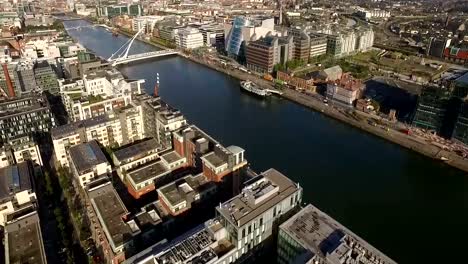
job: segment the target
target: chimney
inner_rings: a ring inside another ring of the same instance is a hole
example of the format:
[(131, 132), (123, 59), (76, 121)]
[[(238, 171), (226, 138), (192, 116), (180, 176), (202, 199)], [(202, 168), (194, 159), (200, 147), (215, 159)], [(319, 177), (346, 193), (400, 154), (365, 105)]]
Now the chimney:
[(153, 96), (156, 97), (160, 96), (159, 95), (159, 73), (157, 73), (157, 77), (156, 84), (155, 84)]

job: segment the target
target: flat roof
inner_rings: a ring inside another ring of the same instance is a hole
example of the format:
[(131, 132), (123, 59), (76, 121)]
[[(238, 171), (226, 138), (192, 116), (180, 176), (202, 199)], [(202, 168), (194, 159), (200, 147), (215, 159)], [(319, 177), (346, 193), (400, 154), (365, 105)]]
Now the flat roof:
[(161, 159), (165, 160), (168, 164), (173, 163), (180, 160), (184, 159), (184, 157), (182, 157), (175, 151), (171, 151), (161, 156)]
[(49, 110), (49, 105), (47, 99), (43, 96), (31, 97), (33, 96), (24, 96), (26, 97), (21, 97), (13, 99), (7, 100), (0, 100), (0, 119), (4, 119), (23, 114), (31, 112), (36, 112), (40, 111)]
[(112, 119), (106, 114), (84, 120), (78, 121), (57, 127), (55, 127), (51, 129), (51, 137), (54, 139), (58, 139), (72, 135), (78, 133), (80, 128), (85, 128), (94, 126), (105, 123), (112, 120)]
[[(226, 219), (230, 219), (232, 223), (238, 226), (242, 226), (276, 205), (287, 197), (299, 190), (299, 187), (294, 182), (278, 171), (271, 168), (261, 174), (248, 183), (252, 184), (248, 186), (240, 194), (225, 202), (216, 208)], [(253, 195), (257, 198), (264, 198), (256, 204), (247, 201), (246, 196)], [(263, 185), (257, 185), (261, 188), (251, 188), (250, 192), (247, 192), (247, 188), (261, 181)], [(278, 187), (277, 191), (273, 192)]]
[(75, 167), (79, 173), (82, 173), (89, 170), (94, 168), (96, 165), (108, 162), (107, 159), (97, 143), (98, 142), (94, 140), (89, 142), (80, 144), (72, 147), (69, 149), (69, 153)]
[(216, 152), (211, 152), (201, 157), (204, 159), (212, 165), (214, 166), (212, 167), (218, 167), (228, 162), (222, 159), (218, 156), (214, 153)]
[(30, 167), (27, 161), (20, 163), (2, 168), (0, 168), (0, 200), (11, 199), (16, 193), (27, 190), (32, 190), (32, 184), (31, 179), (33, 175)]
[(88, 193), (94, 208), (99, 218), (102, 225), (103, 225), (108, 239), (112, 240), (116, 248), (132, 238), (132, 231), (129, 225), (123, 221), (123, 217), (127, 215), (128, 211), (120, 199), (114, 188), (110, 182), (108, 182), (95, 188), (90, 189)]
[(187, 194), (192, 192), (199, 193), (206, 189), (207, 185), (213, 186), (206, 178), (203, 174), (199, 174), (195, 176), (191, 175), (188, 175), (182, 178), (168, 184), (158, 189), (160, 193), (161, 192), (168, 201), (173, 205), (178, 204), (186, 200)]
[(44, 248), (39, 221), (39, 217), (36, 211), (19, 218), (10, 223), (5, 226), (6, 241), (5, 246), (5, 252), (8, 252), (9, 262), (12, 263), (34, 263), (40, 264), (47, 263)]
[(135, 183), (136, 184), (155, 178), (159, 177), (166, 174), (166, 173), (170, 172), (169, 168), (167, 168), (161, 160), (156, 160), (133, 169), (127, 171), (127, 176), (131, 178)]
[[(312, 205), (309, 204), (296, 214), (281, 225), (280, 230), (284, 231), (295, 240), (304, 248), (312, 252), (311, 257), (316, 256), (328, 261), (325, 263), (336, 264), (340, 264), (339, 259), (346, 255), (349, 259), (354, 258), (356, 263), (378, 263), (370, 260), (375, 257), (381, 260), (381, 264), (397, 264), (392, 260), (369, 244), (364, 240), (353, 233), (335, 220)], [(337, 257), (329, 257), (334, 254)], [(361, 253), (365, 250), (365, 254)]]
[(153, 138), (147, 138), (140, 141), (125, 145), (114, 151), (113, 154), (117, 159), (117, 160), (122, 161), (127, 160), (131, 158), (137, 159), (141, 158), (145, 156), (151, 152), (156, 152), (160, 148), (160, 144)]

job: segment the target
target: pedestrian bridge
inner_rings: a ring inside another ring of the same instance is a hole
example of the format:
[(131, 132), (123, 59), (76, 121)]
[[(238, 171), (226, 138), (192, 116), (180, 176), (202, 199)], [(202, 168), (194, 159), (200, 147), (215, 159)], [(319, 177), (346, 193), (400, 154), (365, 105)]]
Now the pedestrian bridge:
[(166, 50), (161, 50), (152, 52), (148, 52), (139, 54), (129, 55), (126, 57), (120, 57), (113, 60), (109, 60), (110, 64), (111, 62), (113, 67), (120, 64), (124, 64), (141, 60), (167, 56), (180, 54), (177, 50), (170, 49)]
[(173, 49), (160, 50), (156, 51), (129, 55), (129, 51), (134, 41), (140, 33), (142, 33), (145, 27), (141, 27), (143, 28), (138, 32), (121, 47), (114, 53), (112, 55), (107, 61), (113, 66), (147, 59), (175, 55), (180, 53)]

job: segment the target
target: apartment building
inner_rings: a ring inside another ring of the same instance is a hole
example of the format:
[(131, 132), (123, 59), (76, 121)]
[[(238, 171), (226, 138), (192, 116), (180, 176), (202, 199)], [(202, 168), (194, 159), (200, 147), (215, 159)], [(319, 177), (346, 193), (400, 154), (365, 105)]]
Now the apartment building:
[(70, 147), (69, 152), (70, 168), (75, 178), (82, 188), (85, 188), (87, 184), (101, 177), (108, 177), (111, 173), (112, 169), (110, 164), (96, 141), (92, 139), (92, 141), (86, 143), (82, 143), (78, 145)]
[(88, 142), (92, 140), (96, 140), (104, 146), (118, 146), (130, 143), (143, 138), (143, 121), (141, 117), (141, 113), (139, 109), (135, 107), (131, 107), (121, 109), (102, 115), (54, 128), (51, 133), (54, 149), (55, 157), (59, 165), (64, 166), (69, 166), (67, 152), (70, 147), (81, 143)]
[(127, 264), (140, 264), (152, 262), (157, 263), (199, 263), (226, 264), (238, 261), (247, 261), (256, 252), (261, 252), (263, 243), (270, 243), (271, 237), (276, 236), (275, 231), (279, 224), (300, 205), (302, 198), (302, 188), (274, 169), (270, 169), (245, 183), (242, 193), (216, 207), (217, 216), (207, 222), (202, 226), (196, 228), (177, 238), (171, 243), (160, 242), (127, 260)]
[(210, 197), (215, 193), (217, 189), (215, 183), (208, 180), (203, 173), (194, 176), (193, 175), (189, 175), (170, 183), (157, 189), (158, 194), (158, 198), (164, 208), (173, 216), (179, 215), (191, 209), (193, 205)]
[(128, 106), (132, 101), (133, 96), (142, 92), (141, 87), (145, 80), (126, 81), (120, 72), (115, 69), (111, 70), (97, 71), (84, 76), (82, 80), (71, 81), (60, 79), (59, 83), (62, 99), (66, 109), (69, 114), (71, 120), (75, 121), (82, 120), (98, 116), (110, 111)]

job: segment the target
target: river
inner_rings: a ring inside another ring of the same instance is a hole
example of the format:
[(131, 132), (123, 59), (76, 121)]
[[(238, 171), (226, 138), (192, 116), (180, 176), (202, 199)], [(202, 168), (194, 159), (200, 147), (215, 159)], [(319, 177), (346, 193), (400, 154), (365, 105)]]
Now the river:
[[(225, 145), (238, 145), (245, 149), (252, 168), (259, 172), (274, 167), (295, 181), (299, 182), (304, 189), (304, 200), (315, 205), (332, 216), (380, 250), (400, 263), (462, 263), (468, 248), (465, 239), (468, 235), (468, 177), (462, 172), (339, 122), (291, 102), (274, 97), (266, 100), (260, 100), (240, 91), (238, 80), (198, 64), (176, 56), (119, 66), (120, 70), (130, 78), (141, 78), (146, 80), (146, 90), (151, 93), (156, 79), (156, 73), (160, 74), (160, 95), (166, 102), (182, 111), (188, 120), (201, 128)], [(76, 40), (103, 57), (108, 57), (129, 39), (123, 36), (114, 37), (102, 28), (84, 28), (80, 30), (70, 30), (69, 34)], [(138, 53), (154, 50), (152, 46), (136, 41), (130, 53)], [(90, 24), (84, 21), (67, 21), (66, 28)]]

